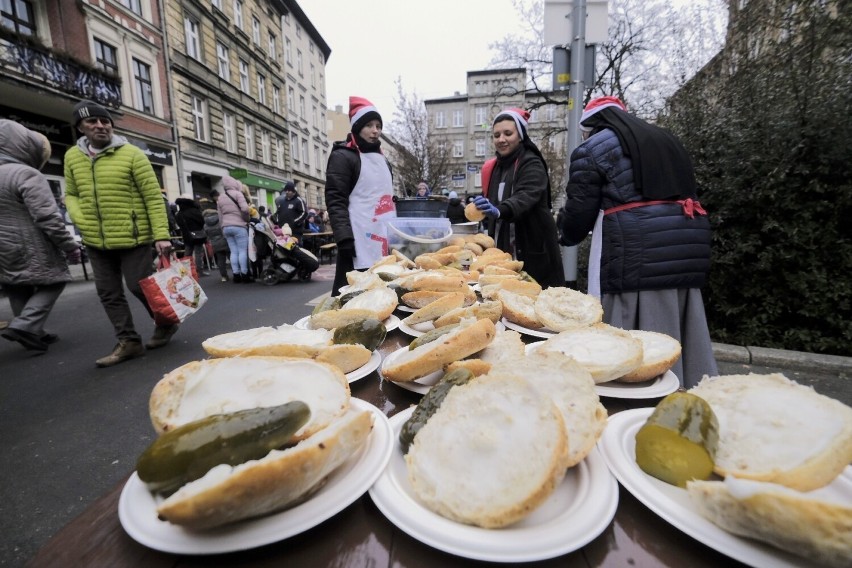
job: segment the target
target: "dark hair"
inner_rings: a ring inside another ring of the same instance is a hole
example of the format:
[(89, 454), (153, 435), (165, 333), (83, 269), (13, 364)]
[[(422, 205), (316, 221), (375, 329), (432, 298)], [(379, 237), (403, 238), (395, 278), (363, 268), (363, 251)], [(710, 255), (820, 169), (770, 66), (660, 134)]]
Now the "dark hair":
[(212, 189), (209, 194), (211, 198), (218, 196), (221, 193), (217, 190), (215, 189)]

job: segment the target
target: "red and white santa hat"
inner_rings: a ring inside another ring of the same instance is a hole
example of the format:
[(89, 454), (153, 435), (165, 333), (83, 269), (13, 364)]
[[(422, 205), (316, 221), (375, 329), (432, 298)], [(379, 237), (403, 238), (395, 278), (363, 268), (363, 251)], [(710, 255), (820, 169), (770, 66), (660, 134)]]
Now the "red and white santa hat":
[(378, 119), (380, 123), (383, 123), (382, 119), (375, 106), (365, 98), (354, 96), (349, 96), (349, 114), (352, 133), (358, 134), (366, 123), (374, 119)]
[[(586, 120), (603, 109), (611, 107), (618, 108), (623, 111), (627, 111), (626, 106), (619, 98), (612, 96), (604, 96), (593, 99), (587, 104), (582, 113), (580, 122), (581, 127)], [(587, 130), (589, 128), (583, 128)]]
[(515, 107), (503, 109), (495, 118), (492, 124), (492, 126), (498, 122), (504, 120), (507, 115), (515, 122), (520, 138), (523, 139), (527, 130), (530, 113), (523, 109)]

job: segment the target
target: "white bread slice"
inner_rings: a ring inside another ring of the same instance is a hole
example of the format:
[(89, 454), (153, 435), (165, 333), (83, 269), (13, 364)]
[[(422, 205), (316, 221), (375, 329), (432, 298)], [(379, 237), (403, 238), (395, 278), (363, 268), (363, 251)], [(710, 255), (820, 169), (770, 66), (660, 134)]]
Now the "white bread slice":
[(542, 291), (537, 297), (534, 306), (537, 318), (547, 327), (555, 331), (562, 331), (579, 328), (598, 323), (602, 320), (603, 314), (602, 306), (599, 300), (593, 296), (565, 287), (552, 287)]
[(522, 364), (525, 356), (525, 345), (520, 334), (516, 331), (505, 329), (498, 329), (494, 339), (484, 350), (474, 356), (493, 365), (503, 363), (514, 365)]
[(432, 270), (426, 270), (403, 277), (398, 280), (399, 285), (403, 288), (413, 291), (425, 291), (456, 292), (463, 291), (466, 286), (465, 280), (462, 274), (458, 271)]
[(500, 289), (497, 293), (497, 299), (503, 304), (503, 316), (509, 321), (526, 328), (531, 329), (538, 329), (545, 326), (538, 317), (535, 308), (535, 299), (529, 296)]
[(295, 400), (306, 402), (311, 411), (311, 418), (295, 435), (295, 440), (300, 440), (325, 427), (335, 418), (343, 414), (349, 406), (350, 396), (349, 385), (343, 372), (337, 367), (309, 359), (278, 357), (256, 357), (224, 358), (190, 362), (168, 373), (154, 386), (149, 401), (149, 414), (155, 430), (159, 434), (184, 424), (216, 414), (229, 413), (245, 409), (276, 406)]
[(495, 323), (499, 322), (502, 315), (502, 304), (498, 301), (487, 301), (476, 303), (467, 307), (461, 307), (447, 311), (438, 317), (434, 322), (435, 327), (440, 327), (460, 322), (463, 318), (489, 319)]
[(560, 353), (535, 350), (524, 358), (517, 359), (513, 362), (505, 359), (494, 365), (492, 372), (506, 372), (512, 369), (521, 369), (524, 377), (545, 395), (551, 398), (561, 412), (569, 444), (569, 451), (566, 467), (571, 467), (581, 462), (595, 446), (606, 425), (608, 415), (594, 388), (595, 384), (590, 373), (571, 358)]
[(440, 407), (417, 434), (405, 458), (409, 480), (417, 497), (426, 507), (440, 515), (459, 522), (489, 528), (498, 528), (514, 523), (529, 514), (547, 498), (564, 477), (567, 442), (561, 416), (554, 404), (520, 376), (490, 373), (450, 390)]
[(705, 399), (711, 406), (719, 422), (719, 443), (715, 459), (715, 471), (720, 475), (772, 482), (802, 491), (808, 491), (831, 483), (852, 460), (852, 408), (838, 401), (817, 393), (810, 387), (800, 385), (780, 374), (751, 375), (729, 375), (703, 380), (689, 392)]
[(604, 383), (625, 375), (642, 364), (642, 343), (624, 330), (601, 323), (585, 327), (563, 331), (547, 339), (538, 349), (543, 350), (560, 352), (573, 358), (590, 372), (596, 384)]
[(640, 340), (643, 346), (643, 358), (641, 366), (618, 379), (619, 382), (640, 382), (653, 379), (669, 370), (679, 358), (681, 354), (681, 346), (679, 341), (666, 334), (641, 330), (629, 330), (630, 335)]
[(404, 352), (388, 364), (382, 366), (382, 375), (389, 380), (399, 382), (409, 382), (439, 370), (452, 362), (469, 356), (485, 348), (494, 338), (496, 331), (494, 323), (485, 319), (470, 322), (466, 321), (462, 322), (459, 327), (431, 342), (419, 346), (412, 350)]
[(401, 320), (410, 326), (435, 320), (447, 312), (462, 307), (465, 300), (465, 295), (462, 291), (446, 295), (435, 300), (420, 308), (407, 317)]
[(340, 310), (344, 311), (349, 310), (371, 310), (377, 313), (376, 319), (383, 321), (392, 315), (398, 304), (398, 298), (395, 292), (389, 288), (385, 287), (378, 287), (366, 291), (356, 296), (341, 306)]
[(474, 304), (477, 300), (475, 292), (468, 286), (464, 284), (464, 287), (454, 292), (445, 291), (423, 290), (408, 292), (402, 295), (402, 302), (407, 306), (418, 309), (426, 306), (437, 299), (453, 294), (462, 293), (464, 297), (463, 306), (469, 306)]
[(312, 330), (298, 329), (291, 325), (282, 325), (277, 328), (271, 327), (261, 327), (222, 334), (209, 338), (202, 342), (202, 346), (207, 353), (214, 357), (230, 357), (254, 355), (285, 356), (314, 357), (332, 344), (333, 331), (324, 329)]
[(331, 473), (363, 446), (372, 428), (373, 415), (369, 411), (352, 409), (326, 427), (293, 447), (283, 450), (274, 450), (262, 459), (250, 461), (237, 466), (219, 465), (210, 470), (205, 476), (184, 486), (159, 505), (158, 514), (170, 522), (198, 530), (208, 529), (241, 520), (279, 511), (304, 500), (317, 490)]
[(331, 364), (339, 368), (343, 373), (348, 373), (360, 368), (366, 364), (372, 356), (372, 352), (364, 346), (360, 344), (337, 344), (329, 346), (325, 349), (314, 358), (317, 361)]
[(846, 568), (852, 564), (852, 500), (839, 501), (837, 496), (818, 491), (803, 493), (775, 484), (727, 477), (724, 481), (687, 481), (687, 490), (693, 502), (702, 515), (723, 529), (734, 534), (759, 540), (827, 567)]

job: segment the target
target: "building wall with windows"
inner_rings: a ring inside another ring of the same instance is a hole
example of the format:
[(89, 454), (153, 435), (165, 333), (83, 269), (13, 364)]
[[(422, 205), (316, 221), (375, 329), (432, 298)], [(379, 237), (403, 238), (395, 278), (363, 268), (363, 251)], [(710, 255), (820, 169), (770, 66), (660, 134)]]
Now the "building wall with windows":
[(444, 187), (463, 195), (476, 195), (481, 193), (481, 167), (486, 160), (494, 156), (491, 129), (492, 120), (505, 108), (516, 107), (530, 110), (529, 136), (541, 148), (551, 170), (551, 181), (555, 190), (554, 170), (564, 171), (564, 161), (566, 108), (564, 104), (546, 104), (543, 96), (526, 92), (526, 68), (472, 71), (467, 72), (467, 93), (432, 99), (424, 101), (428, 116), (430, 137), (447, 148), (449, 159), (449, 172)]

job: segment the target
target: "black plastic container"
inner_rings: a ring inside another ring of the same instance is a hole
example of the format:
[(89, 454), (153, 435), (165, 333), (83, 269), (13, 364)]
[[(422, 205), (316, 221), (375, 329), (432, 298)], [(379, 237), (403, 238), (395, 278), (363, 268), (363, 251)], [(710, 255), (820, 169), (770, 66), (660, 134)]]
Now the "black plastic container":
[(420, 217), (445, 218), (448, 204), (445, 200), (429, 199), (400, 199), (396, 201), (396, 211), (398, 217)]

